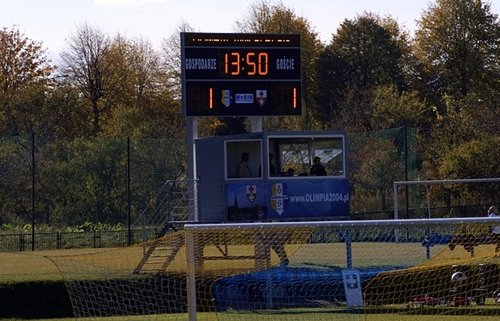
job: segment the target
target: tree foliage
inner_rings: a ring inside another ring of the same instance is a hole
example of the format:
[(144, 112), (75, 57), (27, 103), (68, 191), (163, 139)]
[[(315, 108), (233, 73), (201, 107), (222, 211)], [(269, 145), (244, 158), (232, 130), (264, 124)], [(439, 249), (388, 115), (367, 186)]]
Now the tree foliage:
[(153, 137), (181, 137), (183, 132), (183, 122), (180, 116), (180, 101), (172, 94), (171, 83), (171, 75), (161, 60), (161, 53), (155, 50), (149, 41), (142, 39), (128, 40), (118, 36), (112, 42), (110, 53), (114, 58), (115, 63), (112, 72), (116, 73), (113, 98), (110, 98), (110, 107), (109, 115), (102, 127), (102, 134), (110, 136)]
[(41, 98), (49, 82), (49, 76), (54, 69), (47, 57), (41, 43), (30, 39), (17, 29), (10, 29), (4, 28), (0, 30), (0, 111), (1, 115), (0, 120), (1, 124), (0, 128), (0, 132), (5, 135), (17, 135), (28, 132), (32, 129), (33, 117), (37, 113), (33, 105)]
[(376, 196), (380, 201), (380, 210), (387, 210), (387, 196), (391, 191), (393, 182), (404, 176), (404, 167), (397, 148), (391, 139), (372, 139), (365, 140), (364, 146), (358, 150), (356, 154), (351, 156), (353, 158), (362, 159), (361, 166), (351, 174), (357, 187), (356, 193), (366, 196)]
[(41, 83), (46, 84), (49, 75), (53, 71), (54, 67), (50, 65), (40, 42), (33, 41), (20, 32), (18, 29), (12, 29), (2, 28), (0, 32), (0, 97), (4, 98), (6, 96), (14, 94), (16, 90), (20, 90), (24, 88), (32, 85)]
[[(500, 136), (485, 136), (480, 139), (475, 139), (450, 149), (444, 156), (441, 161), (438, 168), (439, 176), (448, 179), (473, 178), (486, 178), (497, 177), (500, 172), (500, 163), (494, 154), (500, 145)], [(467, 198), (477, 200), (482, 200), (487, 199), (495, 201), (500, 194), (500, 184), (495, 183), (489, 184), (472, 184), (455, 187), (454, 192), (456, 197)]]
[(379, 86), (392, 85), (400, 91), (404, 90), (407, 86), (403, 64), (408, 53), (408, 45), (405, 33), (401, 32), (394, 21), (390, 18), (383, 19), (373, 14), (366, 13), (353, 20), (345, 19), (319, 58), (316, 66), (318, 83), (315, 92), (315, 98), (317, 102), (318, 115), (323, 123), (329, 127), (339, 126), (353, 130), (373, 130), (370, 120), (373, 107), (372, 100), (372, 91)]
[(114, 76), (112, 70), (116, 61), (110, 54), (111, 44), (109, 37), (100, 30), (92, 27), (88, 24), (84, 24), (69, 38), (68, 47), (61, 55), (62, 61), (61, 73), (75, 86), (76, 86), (88, 101), (93, 114), (93, 126), (94, 134), (97, 135), (101, 130), (101, 121), (102, 113), (108, 110), (108, 105), (106, 100), (114, 85)]
[(399, 92), (397, 88), (392, 84), (387, 86), (380, 86), (374, 89), (372, 101), (373, 105), (373, 109), (371, 117), (371, 127), (376, 130), (391, 128), (402, 126), (417, 128), (429, 126), (432, 120), (427, 118), (427, 115), (432, 114), (425, 102), (421, 101), (416, 91), (408, 92)]
[[(327, 44), (322, 44), (310, 21), (279, 1), (257, 0), (235, 24), (237, 31), (265, 33), (297, 33), (301, 35), (302, 59), (303, 116), (265, 117), (263, 130), (342, 129), (364, 138), (357, 140), (351, 136), (350, 174), (356, 210), (385, 209), (392, 181), (404, 177), (401, 127), (415, 127), (417, 152), (412, 169), (423, 179), (492, 177), (500, 172), (494, 153), (499, 147), (500, 95), (500, 28), (497, 14), (493, 14), (487, 2), (476, 0), (434, 0), (422, 15), (413, 40), (394, 19), (365, 12), (352, 19), (345, 19)], [(17, 29), (0, 29), (0, 136), (0, 223), (10, 222), (21, 223), (31, 221), (31, 151), (36, 153), (36, 219), (51, 224), (81, 224), (86, 221), (103, 222), (124, 222), (126, 212), (126, 170), (127, 136), (131, 144), (132, 194), (138, 198), (130, 204), (133, 215), (152, 202), (155, 194), (166, 179), (184, 179), (186, 171), (185, 123), (181, 113), (181, 64), (179, 32), (195, 30), (186, 22), (182, 22), (157, 51), (146, 38), (129, 39), (122, 35), (110, 37), (99, 29), (88, 25), (79, 26), (68, 38), (59, 66), (52, 66), (39, 42), (31, 40)], [(200, 136), (235, 134), (246, 130), (249, 121), (244, 118), (219, 118), (204, 117), (198, 125)], [(498, 196), (498, 186), (487, 189), (464, 189), (465, 194)], [(32, 149), (30, 137), (26, 133), (36, 132), (36, 147)], [(369, 136), (376, 129), (380, 135)]]
[(426, 83), (434, 96), (440, 97), (445, 94), (452, 97), (459, 98), (464, 97), (471, 93), (483, 93), (489, 91), (499, 92), (500, 88), (499, 74), (500, 70), (500, 23), (496, 14), (491, 13), (490, 5), (478, 0), (437, 0), (435, 4), (431, 4), (420, 19), (416, 33), (414, 51), (420, 65), (422, 78)]

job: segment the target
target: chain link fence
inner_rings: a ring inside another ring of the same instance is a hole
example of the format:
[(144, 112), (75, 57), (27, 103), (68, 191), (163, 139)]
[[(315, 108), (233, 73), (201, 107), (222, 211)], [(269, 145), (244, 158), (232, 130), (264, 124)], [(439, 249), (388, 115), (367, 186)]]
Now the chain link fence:
[(69, 142), (58, 142), (42, 145), (33, 144), (29, 137), (19, 137), (0, 140), (0, 224), (11, 224), (18, 225), (34, 223), (58, 227), (75, 226), (88, 222), (96, 222), (113, 224), (133, 222), (140, 212), (154, 202), (156, 193), (168, 179), (185, 179), (187, 171), (187, 158), (184, 140), (152, 139), (129, 139), (99, 138), (91, 141), (82, 139)]
[[(189, 202), (184, 199), (188, 188), (197, 182), (187, 182), (187, 152), (185, 139), (135, 139), (102, 137), (90, 139), (76, 139), (72, 141), (53, 141), (49, 143), (37, 143), (36, 135), (0, 138), (0, 244), (0, 249), (23, 250), (29, 248), (37, 249), (88, 246), (94, 247), (128, 244), (138, 239), (132, 230), (151, 228), (144, 223), (144, 215), (176, 215), (176, 220), (187, 220), (186, 207), (178, 213), (172, 211), (171, 204), (176, 201)], [(349, 154), (349, 176), (351, 188), (351, 219), (379, 219), (392, 218), (392, 185), (394, 181), (414, 180), (421, 176), (421, 159), (417, 151), (415, 130), (402, 127), (377, 132), (348, 134)], [(485, 193), (451, 190), (444, 186), (431, 192), (433, 217), (483, 216), (486, 207), (496, 201)], [(403, 218), (425, 218), (428, 210), (428, 190), (403, 190), (404, 195), (400, 195)], [(102, 242), (103, 235), (112, 235), (112, 232), (101, 232), (97, 238), (91, 231), (69, 237), (62, 232), (52, 232), (89, 223), (129, 226), (129, 230), (125, 229), (126, 236), (110, 236), (110, 241)], [(36, 227), (36, 238), (32, 239), (35, 231), (13, 234), (9, 227), (28, 225)], [(50, 227), (50, 232), (46, 237), (40, 227)], [(168, 184), (172, 185), (166, 194), (161, 192)]]

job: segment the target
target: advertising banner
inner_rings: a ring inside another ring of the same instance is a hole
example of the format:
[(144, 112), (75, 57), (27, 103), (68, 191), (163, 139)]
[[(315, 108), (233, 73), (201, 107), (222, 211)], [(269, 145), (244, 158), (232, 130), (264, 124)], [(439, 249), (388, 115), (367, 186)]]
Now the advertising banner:
[(301, 179), (299, 180), (287, 180), (271, 182), (270, 184), (269, 207), (267, 213), (267, 218), (272, 219), (302, 218), (333, 217), (349, 217), (349, 188), (347, 179)]
[(328, 217), (349, 217), (349, 187), (347, 179), (289, 179), (277, 180), (265, 183), (252, 181), (235, 182), (226, 185), (226, 198), (228, 220), (259, 220), (278, 219), (282, 220), (293, 219), (302, 219)]

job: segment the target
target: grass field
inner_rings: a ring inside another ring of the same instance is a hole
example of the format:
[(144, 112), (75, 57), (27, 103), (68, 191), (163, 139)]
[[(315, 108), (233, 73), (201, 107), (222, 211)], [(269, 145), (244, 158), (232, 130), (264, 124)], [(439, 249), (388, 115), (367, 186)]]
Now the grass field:
[[(465, 316), (435, 315), (410, 315), (388, 314), (360, 314), (356, 315), (348, 314), (327, 314), (327, 315), (315, 313), (311, 314), (304, 313), (298, 314), (295, 313), (291, 314), (286, 313), (269, 315), (264, 316), (260, 314), (237, 314), (233, 313), (229, 314), (199, 313), (197, 317), (197, 321), (246, 321), (251, 320), (256, 321), (261, 320), (284, 321), (314, 321), (318, 320), (347, 321), (494, 321), (498, 320), (498, 316), (473, 316), (469, 315)], [(78, 320), (87, 321), (184, 321), (189, 319), (186, 313), (181, 315), (165, 315), (143, 316), (112, 317), (100, 318), (78, 318)], [(64, 321), (77, 320), (74, 318), (59, 318), (55, 319), (31, 319), (31, 321)], [(27, 319), (0, 319), (3, 321), (19, 321)]]
[[(54, 262), (63, 257), (87, 257), (98, 258), (100, 264), (105, 261), (107, 266), (119, 266), (128, 269), (133, 269), (142, 253), (142, 247), (135, 247), (112, 249), (81, 249), (15, 253), (0, 253), (0, 283), (12, 283), (30, 281), (63, 280), (65, 276)], [(251, 313), (238, 313), (229, 311), (220, 313), (198, 313), (198, 321), (222, 321), (226, 320), (243, 321), (261, 320), (266, 321), (344, 320), (387, 321), (481, 321), (486, 320), (491, 321), (499, 319), (500, 306), (490, 302), (483, 308), (496, 310), (493, 316), (467, 315), (460, 316), (446, 315), (446, 313), (432, 314), (432, 308), (410, 310), (411, 313), (343, 313), (339, 311), (324, 309), (317, 311), (305, 309), (263, 311)], [(379, 249), (380, 244), (374, 243), (353, 244), (353, 258), (356, 266), (370, 266), (375, 264), (388, 263), (395, 265), (405, 264), (409, 265), (422, 264), (426, 263), (425, 252), (420, 244), (399, 244), (385, 243), (383, 252), (391, 254), (386, 257), (381, 257)], [(326, 248), (319, 245), (312, 245), (306, 248), (287, 248), (297, 262), (308, 257), (308, 261), (321, 266), (327, 261), (331, 263), (333, 258), (319, 255), (314, 260), (310, 259), (312, 250), (321, 253), (336, 253), (334, 263), (340, 265), (345, 262), (345, 249), (343, 244), (329, 244)], [(454, 252), (447, 250), (447, 246), (436, 246), (431, 249), (433, 258), (432, 264), (450, 264), (462, 261), (468, 257), (468, 253), (458, 247)], [(154, 321), (160, 320), (169, 321), (188, 320), (187, 314), (171, 314), (167, 315), (139, 316), (97, 318), (85, 318), (77, 320), (102, 321), (108, 320), (113, 321), (135, 320)], [(476, 254), (490, 253), (490, 247), (477, 248)], [(42, 319), (46, 321), (58, 321), (75, 320), (75, 318)], [(247, 248), (237, 248), (239, 253), (252, 252)], [(411, 257), (402, 253), (414, 253)], [(216, 249), (207, 249), (212, 252), (216, 253)], [(0, 319), (1, 320), (17, 320), (15, 319)]]
[(30, 281), (63, 280), (63, 275), (49, 257), (53, 257), (94, 253), (104, 251), (101, 249), (75, 249), (73, 250), (57, 250), (49, 251), (19, 252), (14, 253), (6, 252), (0, 252), (0, 283), (8, 283)]

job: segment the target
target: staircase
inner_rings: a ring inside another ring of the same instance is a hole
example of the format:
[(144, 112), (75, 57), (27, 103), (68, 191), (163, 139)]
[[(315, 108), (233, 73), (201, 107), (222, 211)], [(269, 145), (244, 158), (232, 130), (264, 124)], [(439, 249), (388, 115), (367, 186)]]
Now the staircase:
[(198, 181), (188, 180), (168, 180), (163, 185), (155, 196), (155, 197), (141, 213), (136, 221), (133, 225), (134, 229), (161, 228), (155, 240), (149, 240), (143, 239), (145, 249), (143, 258), (135, 269), (133, 273), (164, 273), (173, 260), (180, 249), (184, 244), (184, 237), (183, 233), (177, 233), (174, 224), (181, 224), (189, 220), (190, 214), (195, 203), (191, 197)]
[(156, 274), (165, 272), (170, 264), (175, 258), (175, 257), (185, 242), (183, 233), (176, 232), (156, 239), (146, 251), (142, 259), (134, 271), (135, 274), (144, 273), (152, 273)]

